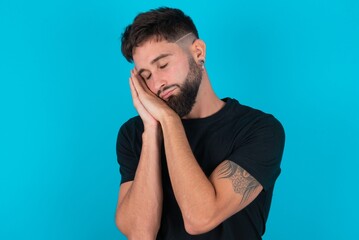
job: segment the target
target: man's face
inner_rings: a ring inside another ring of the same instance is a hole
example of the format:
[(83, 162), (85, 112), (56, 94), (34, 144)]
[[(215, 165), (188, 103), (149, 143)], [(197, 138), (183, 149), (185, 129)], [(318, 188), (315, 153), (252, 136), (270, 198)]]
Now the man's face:
[(165, 41), (155, 42), (157, 41), (147, 41), (146, 43), (136, 48), (133, 56), (137, 71), (144, 80), (151, 91), (166, 102), (180, 117), (183, 117), (190, 113), (195, 103), (198, 91), (202, 78), (202, 69), (197, 65), (192, 56), (176, 44)]

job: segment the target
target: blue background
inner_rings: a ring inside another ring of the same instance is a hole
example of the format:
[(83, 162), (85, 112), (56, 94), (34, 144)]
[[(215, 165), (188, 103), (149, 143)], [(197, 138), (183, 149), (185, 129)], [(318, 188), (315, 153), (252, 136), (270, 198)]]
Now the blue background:
[(358, 199), (359, 98), (359, 1), (354, 0), (240, 1), (117, 1), (113, 0), (93, 1), (40, 1), (0, 0), (0, 174), (0, 239), (125, 239), (114, 226), (114, 215), (120, 178), (115, 153), (116, 135), (121, 124), (136, 113), (132, 105), (127, 81), (131, 67), (121, 55), (119, 38), (124, 28), (139, 12), (165, 5), (180, 8), (193, 18), (208, 48), (206, 65), (214, 88), (220, 97), (235, 97), (242, 103), (274, 114), (285, 126), (287, 137), (281, 175), (278, 179), (264, 239), (327, 239), (354, 239), (358, 224)]

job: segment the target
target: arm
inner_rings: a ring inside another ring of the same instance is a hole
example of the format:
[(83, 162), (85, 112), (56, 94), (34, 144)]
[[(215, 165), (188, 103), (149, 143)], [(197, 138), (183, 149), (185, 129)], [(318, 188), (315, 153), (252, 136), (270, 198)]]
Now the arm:
[(180, 119), (176, 116), (166, 117), (161, 121), (168, 167), (171, 180), (176, 199), (181, 209), (185, 225), (186, 231), (192, 234), (198, 234), (210, 231), (222, 222), (245, 207), (254, 200), (263, 189), (261, 185), (249, 174), (238, 165), (228, 160), (224, 161), (216, 168), (208, 179), (198, 164), (192, 152), (187, 139)]
[(134, 180), (130, 182), (123, 183), (120, 188), (117, 208), (116, 213), (116, 224), (121, 231), (130, 239), (155, 239), (160, 225), (162, 209), (162, 190), (161, 173), (160, 150), (162, 135), (159, 124), (148, 114), (138, 100), (137, 96), (133, 90), (134, 90), (130, 84), (134, 104), (144, 123), (145, 128), (142, 137), (142, 145), (141, 154)]
[[(148, 112), (160, 123), (162, 129), (168, 168), (172, 186), (177, 201), (181, 210), (186, 230), (189, 234), (197, 234), (208, 232), (229, 217), (242, 209), (255, 199), (262, 190), (262, 186), (251, 176), (245, 171), (237, 165), (229, 161), (225, 161), (218, 166), (208, 179), (198, 164), (193, 154), (188, 142), (181, 120), (178, 115), (148, 89), (144, 82), (139, 80), (137, 77), (132, 77), (132, 83), (138, 94), (139, 99)], [(241, 181), (240, 185), (236, 184)]]

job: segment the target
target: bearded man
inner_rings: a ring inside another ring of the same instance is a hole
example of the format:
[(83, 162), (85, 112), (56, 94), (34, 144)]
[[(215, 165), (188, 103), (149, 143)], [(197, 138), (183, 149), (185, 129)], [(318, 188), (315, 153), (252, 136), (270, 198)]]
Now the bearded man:
[(130, 239), (243, 239), (261, 239), (269, 212), (275, 182), (281, 171), (280, 166), (284, 145), (284, 130), (279, 121), (271, 115), (241, 104), (237, 100), (228, 97), (221, 99), (216, 95), (211, 85), (205, 65), (206, 49), (205, 41), (201, 40), (193, 21), (180, 10), (171, 8), (158, 8), (138, 15), (131, 25), (127, 26), (122, 36), (122, 53), (127, 60), (134, 63), (134, 67), (130, 74), (129, 83), (134, 106), (139, 115), (128, 120), (120, 129), (117, 141), (117, 156), (121, 174), (121, 182), (116, 213), (116, 225)]

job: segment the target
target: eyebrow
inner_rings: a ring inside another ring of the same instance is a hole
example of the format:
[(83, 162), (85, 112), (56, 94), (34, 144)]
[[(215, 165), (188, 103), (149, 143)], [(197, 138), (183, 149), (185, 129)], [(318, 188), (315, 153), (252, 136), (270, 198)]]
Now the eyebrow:
[[(161, 54), (155, 58), (150, 62), (150, 64), (154, 64), (155, 63), (161, 59), (172, 55), (173, 54), (168, 53), (166, 54)], [(147, 69), (140, 69), (138, 72), (138, 73), (140, 76), (142, 72), (146, 70)]]

